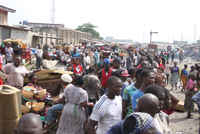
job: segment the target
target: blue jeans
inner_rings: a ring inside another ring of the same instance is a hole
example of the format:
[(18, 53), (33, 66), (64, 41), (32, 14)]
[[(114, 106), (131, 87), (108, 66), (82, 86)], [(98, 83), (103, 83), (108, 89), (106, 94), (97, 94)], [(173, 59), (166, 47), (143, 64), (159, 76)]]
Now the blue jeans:
[(58, 104), (54, 105), (48, 109), (47, 114), (45, 120), (45, 121), (47, 124), (51, 124), (51, 123), (56, 121), (57, 117), (57, 111), (62, 111), (62, 110), (64, 106), (63, 104)]

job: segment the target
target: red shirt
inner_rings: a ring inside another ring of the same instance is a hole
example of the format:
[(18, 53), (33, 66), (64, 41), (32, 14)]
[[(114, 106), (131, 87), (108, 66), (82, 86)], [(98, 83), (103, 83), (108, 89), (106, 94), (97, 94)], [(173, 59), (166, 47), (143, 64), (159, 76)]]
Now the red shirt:
[(104, 68), (102, 71), (101, 83), (103, 88), (106, 88), (107, 81), (111, 76), (112, 72), (112, 68), (109, 68), (109, 71), (106, 73)]
[(163, 64), (159, 64), (159, 68), (163, 69), (164, 70), (165, 70), (165, 66)]
[(83, 71), (83, 67), (79, 64), (80, 65), (73, 64), (73, 72), (76, 74), (81, 74)]

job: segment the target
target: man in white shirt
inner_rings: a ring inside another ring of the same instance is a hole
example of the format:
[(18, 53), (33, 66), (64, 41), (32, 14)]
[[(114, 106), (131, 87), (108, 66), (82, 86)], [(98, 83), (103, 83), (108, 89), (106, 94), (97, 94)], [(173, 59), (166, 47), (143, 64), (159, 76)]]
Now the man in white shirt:
[(2, 69), (3, 71), (7, 76), (7, 80), (6, 84), (20, 89), (24, 86), (24, 76), (30, 73), (26, 68), (26, 67), (21, 65), (21, 57), (19, 56), (14, 56), (13, 59), (13, 63), (9, 63), (2, 67), (4, 68)]
[(40, 69), (42, 63), (43, 51), (42, 49), (37, 49), (36, 56), (36, 65), (37, 69)]
[(93, 131), (91, 130), (95, 131), (96, 126), (97, 127), (96, 132), (96, 134), (106, 134), (107, 131), (114, 125), (121, 121), (122, 117), (122, 99), (120, 95), (121, 90), (122, 86), (122, 82), (118, 77), (112, 76), (111, 76), (107, 82), (108, 91), (107, 94), (103, 95), (100, 99), (95, 105), (93, 109), (93, 111), (90, 117), (89, 123), (91, 128), (90, 130)]
[(86, 71), (90, 69), (89, 68), (91, 63), (90, 55), (89, 57), (88, 53), (85, 53), (84, 62), (84, 64)]

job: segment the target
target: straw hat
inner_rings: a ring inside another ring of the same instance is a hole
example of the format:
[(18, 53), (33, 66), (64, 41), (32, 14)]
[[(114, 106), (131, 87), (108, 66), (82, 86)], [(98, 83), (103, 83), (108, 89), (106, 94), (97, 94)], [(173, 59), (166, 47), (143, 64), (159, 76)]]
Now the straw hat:
[(72, 82), (72, 77), (68, 74), (64, 74), (61, 76), (61, 80), (65, 82), (70, 83)]

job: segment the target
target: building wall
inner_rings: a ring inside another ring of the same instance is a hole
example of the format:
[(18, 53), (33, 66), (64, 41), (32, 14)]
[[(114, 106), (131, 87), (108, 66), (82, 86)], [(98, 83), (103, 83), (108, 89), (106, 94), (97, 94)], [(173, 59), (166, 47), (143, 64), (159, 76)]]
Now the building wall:
[(28, 47), (31, 47), (32, 39), (32, 32), (30, 31), (24, 31), (13, 29), (11, 29), (11, 34), (10, 38), (13, 39), (17, 39), (21, 40), (25, 43), (26, 43)]
[(80, 43), (81, 40), (91, 40), (92, 38), (91, 34), (78, 31), (74, 30), (66, 29), (64, 29), (63, 40), (64, 43), (70, 44), (71, 43), (75, 45)]
[(30, 47), (31, 46), (32, 38), (32, 32), (30, 31), (21, 30), (15, 29), (8, 27), (0, 27), (0, 42), (4, 41), (2, 40), (11, 39), (17, 39), (21, 40), (25, 43)]
[(0, 27), (0, 42), (1, 42), (6, 39), (10, 38), (10, 30), (6, 28), (2, 27)]
[(55, 27), (43, 27), (39, 25), (40, 26), (34, 27), (32, 27), (33, 31), (34, 32), (38, 33), (41, 37), (39, 44), (43, 45), (42, 46), (46, 44), (52, 44), (50, 43), (57, 44), (62, 44), (63, 42), (63, 33), (62, 29)]
[(36, 27), (41, 28), (45, 27), (52, 28), (64, 28), (64, 24), (55, 24), (41, 23), (28, 23), (27, 25), (34, 28)]
[(1, 10), (0, 11), (0, 24), (3, 25), (7, 25), (8, 23), (8, 12)]
[[(78, 43), (82, 40), (88, 40), (92, 39), (92, 36), (90, 34), (86, 33), (71, 29), (64, 28), (64, 25), (62, 24), (55, 24), (37, 23), (29, 23), (28, 25), (32, 27), (33, 31), (40, 34), (42, 38), (40, 42), (41, 45), (47, 44), (51, 44), (51, 42), (52, 42), (57, 45), (64, 43), (71, 44), (71, 43), (75, 45), (80, 44)], [(54, 38), (51, 38), (52, 37)]]

